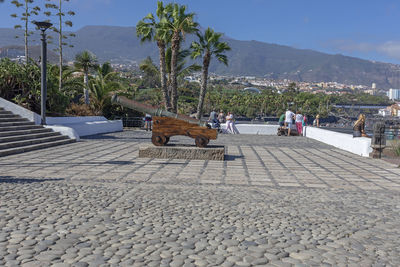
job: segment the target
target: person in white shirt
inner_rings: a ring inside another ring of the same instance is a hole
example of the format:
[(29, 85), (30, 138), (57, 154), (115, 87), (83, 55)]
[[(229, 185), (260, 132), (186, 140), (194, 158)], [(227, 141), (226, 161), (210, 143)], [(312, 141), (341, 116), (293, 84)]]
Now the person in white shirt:
[(288, 109), (285, 113), (285, 127), (289, 128), (288, 129), (288, 135), (289, 137), (291, 133), (291, 129), (293, 122), (294, 113)]
[(230, 112), (228, 112), (228, 115), (226, 117), (226, 129), (227, 133), (229, 131), (233, 134), (239, 134), (239, 132), (234, 123), (233, 114)]
[(301, 112), (299, 111), (297, 111), (295, 117), (295, 121), (297, 129), (299, 135), (302, 135), (302, 127), (303, 115), (299, 113)]

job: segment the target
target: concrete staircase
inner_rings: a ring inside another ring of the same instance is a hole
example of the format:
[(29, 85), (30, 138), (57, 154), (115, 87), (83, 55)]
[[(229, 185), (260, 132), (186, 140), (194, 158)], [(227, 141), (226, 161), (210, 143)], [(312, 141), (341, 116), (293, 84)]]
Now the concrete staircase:
[(26, 152), (34, 150), (56, 146), (71, 143), (77, 141), (61, 134), (39, 125), (36, 125), (28, 120), (3, 109), (0, 106), (0, 157), (8, 155)]

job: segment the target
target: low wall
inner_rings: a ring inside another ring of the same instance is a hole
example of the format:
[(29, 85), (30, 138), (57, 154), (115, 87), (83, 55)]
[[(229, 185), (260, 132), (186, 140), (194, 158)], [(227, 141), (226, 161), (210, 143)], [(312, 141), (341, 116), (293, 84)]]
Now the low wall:
[(40, 115), (36, 114), (36, 113), (22, 107), (16, 104), (4, 99), (0, 97), (0, 107), (4, 108), (6, 111), (10, 111), (17, 115), (22, 116), (20, 117), (25, 118), (32, 122), (34, 122), (38, 125), (41, 124), (41, 119)]
[(67, 136), (72, 139), (74, 139), (77, 141), (81, 140), (80, 139), (80, 137), (78, 134), (73, 128), (62, 126), (44, 125), (45, 128), (49, 128), (53, 130), (54, 132), (58, 132), (62, 134), (63, 135)]
[(55, 124), (74, 123), (78, 123), (94, 121), (103, 121), (107, 120), (105, 117), (101, 116), (88, 116), (74, 117), (71, 116), (67, 117), (47, 117), (46, 120), (47, 124)]
[(122, 120), (114, 120), (112, 121), (104, 119), (106, 120), (98, 121), (89, 121), (74, 123), (66, 123), (66, 122), (54, 124), (54, 125), (58, 126), (62, 126), (69, 127), (75, 130), (76, 132), (80, 137), (98, 134), (116, 132), (123, 131), (123, 127)]
[[(235, 125), (238, 130), (240, 134), (246, 134), (265, 135), (277, 135), (277, 130), (279, 127), (279, 125), (273, 125), (253, 124), (235, 124)], [(226, 124), (221, 124), (221, 129), (226, 129)]]
[[(122, 120), (111, 121), (102, 116), (84, 116), (80, 117), (46, 117), (46, 121), (48, 128), (52, 128), (52, 129), (70, 137), (79, 140), (79, 136), (85, 136), (106, 133), (122, 131), (123, 129)], [(0, 97), (0, 107), (3, 107), (4, 109), (29, 120), (33, 122), (37, 125), (41, 124), (41, 117), (37, 114), (18, 105), (4, 99)]]
[(365, 157), (369, 157), (369, 155), (372, 151), (371, 144), (371, 138), (361, 137), (353, 138), (353, 136), (349, 134), (340, 133), (309, 126), (303, 127), (304, 136), (333, 146), (352, 153)]

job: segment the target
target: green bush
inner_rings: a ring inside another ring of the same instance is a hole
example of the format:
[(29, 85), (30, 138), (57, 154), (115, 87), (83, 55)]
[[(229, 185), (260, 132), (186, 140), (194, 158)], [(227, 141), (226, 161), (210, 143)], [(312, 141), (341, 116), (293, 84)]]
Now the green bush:
[(391, 148), (391, 149), (396, 156), (399, 157), (400, 157), (400, 141), (394, 141), (393, 143), (392, 141)]

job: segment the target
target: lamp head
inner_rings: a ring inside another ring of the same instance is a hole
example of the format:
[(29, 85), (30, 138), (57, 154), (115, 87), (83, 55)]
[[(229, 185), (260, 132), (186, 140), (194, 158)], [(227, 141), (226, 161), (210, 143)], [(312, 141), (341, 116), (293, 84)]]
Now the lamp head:
[(44, 31), (51, 27), (53, 24), (49, 22), (43, 21), (33, 21), (33, 22), (40, 30)]

